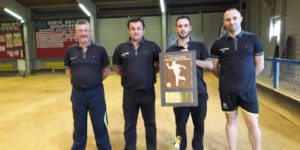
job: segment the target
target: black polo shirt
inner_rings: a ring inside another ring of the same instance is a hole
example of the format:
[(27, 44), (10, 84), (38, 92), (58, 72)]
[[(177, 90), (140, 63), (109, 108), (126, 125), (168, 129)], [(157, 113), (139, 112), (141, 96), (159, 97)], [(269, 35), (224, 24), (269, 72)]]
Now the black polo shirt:
[(88, 47), (88, 48), (85, 54), (81, 47), (77, 44), (70, 46), (67, 50), (64, 59), (64, 63), (65, 68), (70, 69), (71, 69), (71, 81), (73, 88), (78, 89), (87, 89), (96, 87), (102, 84), (102, 69), (108, 66), (109, 65), (109, 61), (108, 56), (105, 49), (101, 46), (91, 43)]
[(130, 90), (146, 90), (152, 87), (156, 81), (156, 71), (154, 63), (156, 62), (158, 65), (159, 59), (159, 54), (161, 50), (154, 42), (142, 39), (137, 49), (135, 50), (130, 40), (117, 46), (114, 52), (113, 57), (113, 64), (121, 69), (122, 73), (121, 82), (122, 86)]
[[(188, 48), (186, 48), (190, 51), (196, 51), (196, 59), (199, 60), (205, 60), (209, 58), (209, 54), (207, 49), (203, 43), (193, 41), (189, 41), (188, 44)], [(197, 75), (198, 93), (204, 94), (202, 93), (207, 93), (206, 84), (204, 80), (203, 79), (203, 68), (197, 66)], [(185, 48), (182, 46), (177, 45), (177, 43), (169, 47), (166, 51), (167, 52), (175, 52), (180, 51)]]
[(255, 56), (259, 56), (264, 54), (262, 42), (260, 40), (255, 34), (243, 31), (235, 38), (229, 37), (228, 35), (224, 36), (216, 41), (211, 48), (211, 58), (219, 58), (220, 67), (220, 71), (219, 90), (223, 92), (243, 92), (256, 89), (256, 85), (255, 60)]

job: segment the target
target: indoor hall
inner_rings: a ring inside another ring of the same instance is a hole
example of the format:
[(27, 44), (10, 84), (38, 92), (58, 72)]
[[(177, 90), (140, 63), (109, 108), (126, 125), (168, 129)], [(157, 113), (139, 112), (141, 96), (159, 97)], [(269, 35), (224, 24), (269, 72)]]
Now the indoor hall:
[[(213, 43), (223, 35), (224, 12), (230, 8), (236, 8), (242, 16), (241, 29), (255, 34), (262, 41), (264, 54), (264, 70), (257, 76), (256, 80), (260, 106), (260, 115), (259, 119), (262, 132), (262, 150), (289, 150), (300, 149), (300, 140), (299, 136), (300, 120), (300, 34), (299, 26), (300, 22), (300, 4), (298, 0), (159, 0), (53, 0), (49, 1), (35, 0), (0, 0), (0, 150), (30, 149), (69, 150), (72, 144), (73, 122), (70, 79), (65, 76), (64, 69), (64, 58), (67, 48), (74, 44), (78, 44), (78, 40), (75, 36), (75, 27), (78, 20), (86, 19), (90, 24), (90, 30), (81, 30), (81, 32), (90, 31), (92, 41), (104, 47), (108, 55), (111, 67), (113, 54), (118, 44), (129, 40), (127, 23), (132, 16), (141, 16), (145, 22), (146, 26), (144, 36), (148, 40), (155, 42), (163, 53), (178, 40), (178, 33), (176, 33), (176, 18), (182, 15), (189, 16), (193, 30), (189, 34), (192, 40), (203, 43), (210, 54)], [(209, 93), (208, 108), (205, 126), (204, 145), (207, 150), (222, 150), (227, 149), (225, 130), (225, 116), (221, 109), (219, 97), (217, 78), (207, 71), (205, 77)], [(122, 106), (122, 89), (119, 76), (113, 73), (104, 81), (106, 101), (108, 113), (109, 133), (113, 149), (124, 149), (124, 122)], [(161, 107), (160, 78), (156, 84), (156, 113), (158, 149), (165, 150), (169, 149), (169, 142), (175, 138), (175, 120), (172, 107)], [(239, 130), (238, 149), (243, 150), (251, 149), (247, 136), (247, 129), (242, 116), (239, 114)], [(138, 125), (138, 150), (146, 150), (144, 125), (140, 113)], [(89, 122), (87, 150), (97, 150), (90, 120)], [(191, 150), (191, 140), (193, 132), (191, 117), (187, 125), (188, 141), (188, 150)]]

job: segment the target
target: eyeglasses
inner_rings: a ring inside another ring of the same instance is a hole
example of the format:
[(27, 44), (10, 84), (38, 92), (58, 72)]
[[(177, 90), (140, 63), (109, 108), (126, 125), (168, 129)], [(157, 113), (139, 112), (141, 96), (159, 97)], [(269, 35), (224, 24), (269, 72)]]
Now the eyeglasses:
[(90, 29), (80, 29), (76, 30), (76, 32), (83, 33), (90, 32)]

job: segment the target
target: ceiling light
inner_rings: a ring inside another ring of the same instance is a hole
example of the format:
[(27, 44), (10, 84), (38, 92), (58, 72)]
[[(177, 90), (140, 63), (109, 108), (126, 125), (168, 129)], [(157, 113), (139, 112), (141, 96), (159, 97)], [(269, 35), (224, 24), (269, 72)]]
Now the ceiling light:
[(91, 15), (91, 14), (86, 8), (83, 4), (79, 3), (79, 8), (80, 6), (81, 10), (83, 10), (86, 15), (90, 17)]
[(160, 0), (160, 2), (161, 12), (164, 13), (165, 11), (165, 7), (164, 0)]
[(5, 11), (16, 18), (20, 20), (23, 20), (23, 18), (19, 15), (7, 8), (4, 8), (4, 12)]

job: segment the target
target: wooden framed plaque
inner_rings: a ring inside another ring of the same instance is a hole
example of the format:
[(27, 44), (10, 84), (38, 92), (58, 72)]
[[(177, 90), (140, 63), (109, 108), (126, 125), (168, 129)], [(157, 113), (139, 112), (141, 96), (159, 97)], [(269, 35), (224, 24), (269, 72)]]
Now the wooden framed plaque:
[(179, 52), (174, 52), (160, 53), (160, 65), (161, 99), (161, 106), (198, 106), (198, 97), (197, 82), (196, 59), (196, 51), (181, 51)]

